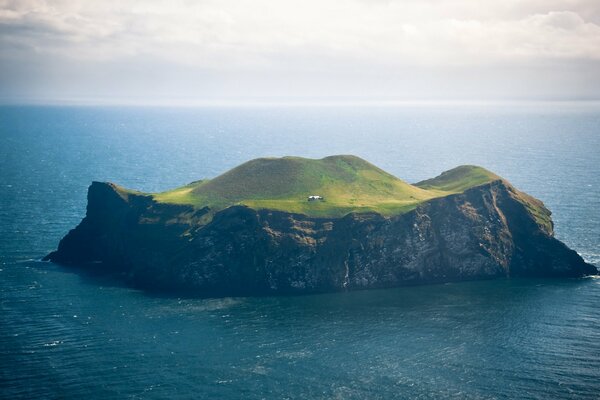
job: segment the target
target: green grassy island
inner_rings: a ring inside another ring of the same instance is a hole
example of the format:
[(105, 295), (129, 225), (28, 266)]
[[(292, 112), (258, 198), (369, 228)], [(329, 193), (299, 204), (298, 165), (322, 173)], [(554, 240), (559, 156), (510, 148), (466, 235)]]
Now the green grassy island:
[(577, 277), (598, 273), (595, 268), (554, 237), (550, 211), (538, 200), (518, 190), (502, 178), (480, 167), (461, 166), (412, 185), (355, 156), (339, 155), (316, 160), (296, 157), (262, 158), (249, 161), (213, 179), (194, 182), (184, 187), (161, 193), (142, 193), (128, 190), (107, 182), (93, 182), (88, 190), (88, 203), (86, 217), (60, 241), (58, 249), (44, 259), (67, 265), (117, 272), (139, 287), (188, 292), (204, 296), (323, 292), (514, 276), (539, 277)]

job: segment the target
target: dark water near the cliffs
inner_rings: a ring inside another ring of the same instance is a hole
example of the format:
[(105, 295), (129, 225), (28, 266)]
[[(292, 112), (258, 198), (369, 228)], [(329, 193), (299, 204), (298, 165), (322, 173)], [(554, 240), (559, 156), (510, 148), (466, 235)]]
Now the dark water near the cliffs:
[(489, 168), (545, 202), (554, 213), (557, 236), (591, 262), (600, 263), (600, 106), (562, 105), (555, 106), (351, 108), (210, 108), (198, 109), (90, 108), (0, 108), (0, 398), (179, 398), (250, 399), (527, 398), (600, 398), (600, 280), (506, 280), (298, 297), (202, 299), (161, 298), (74, 273), (54, 265), (34, 261), (56, 247), (58, 240), (83, 217), (87, 185), (93, 180), (110, 180), (139, 190), (158, 191), (217, 174), (248, 159), (261, 156), (297, 155), (315, 157), (341, 153), (358, 154), (411, 183), (460, 164), (478, 164)]

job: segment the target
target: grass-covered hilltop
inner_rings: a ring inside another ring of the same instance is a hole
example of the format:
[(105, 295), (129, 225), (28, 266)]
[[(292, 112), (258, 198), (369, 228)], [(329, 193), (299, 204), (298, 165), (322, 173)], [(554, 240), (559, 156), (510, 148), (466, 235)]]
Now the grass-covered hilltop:
[[(152, 195), (156, 202), (192, 205), (197, 208), (208, 207), (214, 212), (235, 205), (244, 205), (257, 209), (269, 209), (302, 214), (315, 217), (339, 217), (352, 212), (375, 212), (385, 215), (394, 215), (407, 212), (426, 200), (462, 192), (467, 189), (499, 179), (496, 175), (478, 166), (462, 166), (446, 172), (436, 178), (411, 185), (358, 157), (350, 155), (338, 155), (317, 159), (311, 159), (298, 157), (262, 158), (251, 160), (213, 179), (198, 181), (180, 188)], [(323, 196), (322, 200), (308, 201), (310, 195)]]

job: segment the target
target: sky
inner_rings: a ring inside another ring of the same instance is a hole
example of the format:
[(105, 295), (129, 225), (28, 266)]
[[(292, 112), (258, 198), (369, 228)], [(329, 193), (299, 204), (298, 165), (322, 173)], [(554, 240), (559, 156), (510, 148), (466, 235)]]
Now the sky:
[(0, 0), (0, 103), (203, 104), (281, 102), (325, 102), (573, 100), (600, 100), (600, 0), (344, 0), (197, 0), (101, 0)]

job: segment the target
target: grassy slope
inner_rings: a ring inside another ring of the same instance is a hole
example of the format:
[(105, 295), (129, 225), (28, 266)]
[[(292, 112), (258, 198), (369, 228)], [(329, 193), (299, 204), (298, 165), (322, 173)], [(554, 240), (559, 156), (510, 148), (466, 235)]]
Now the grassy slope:
[[(499, 179), (496, 175), (479, 167), (465, 166), (449, 171), (434, 179), (411, 185), (393, 176), (360, 158), (346, 155), (327, 157), (319, 160), (294, 157), (254, 159), (241, 165), (211, 180), (198, 181), (177, 189), (152, 195), (157, 201), (181, 204), (191, 204), (197, 207), (209, 206), (216, 211), (238, 203), (259, 209), (271, 209), (305, 214), (312, 216), (342, 216), (350, 212), (363, 212), (374, 211), (386, 215), (399, 214), (410, 210), (423, 201), (463, 191), (468, 188)], [(324, 201), (307, 202), (308, 195), (319, 195), (325, 197)]]
[(481, 167), (469, 165), (463, 165), (442, 173), (437, 177), (416, 183), (415, 186), (428, 190), (440, 190), (445, 192), (460, 193), (472, 187), (478, 186), (502, 178)]

